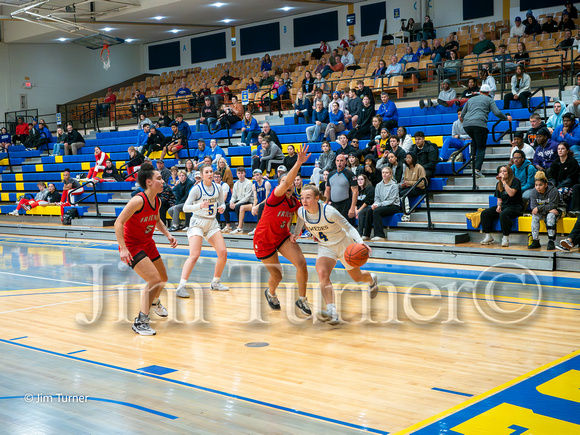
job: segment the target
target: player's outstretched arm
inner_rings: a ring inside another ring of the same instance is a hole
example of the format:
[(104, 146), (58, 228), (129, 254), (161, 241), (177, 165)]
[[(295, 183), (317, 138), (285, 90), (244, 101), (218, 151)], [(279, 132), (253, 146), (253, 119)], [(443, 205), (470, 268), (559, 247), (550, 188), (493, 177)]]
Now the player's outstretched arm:
[(297, 151), (297, 162), (287, 174), (285, 179), (282, 183), (278, 185), (274, 191), (274, 195), (278, 197), (285, 195), (286, 191), (290, 188), (294, 181), (299, 171), (301, 166), (307, 161), (311, 154), (308, 152), (309, 146), (307, 145)]

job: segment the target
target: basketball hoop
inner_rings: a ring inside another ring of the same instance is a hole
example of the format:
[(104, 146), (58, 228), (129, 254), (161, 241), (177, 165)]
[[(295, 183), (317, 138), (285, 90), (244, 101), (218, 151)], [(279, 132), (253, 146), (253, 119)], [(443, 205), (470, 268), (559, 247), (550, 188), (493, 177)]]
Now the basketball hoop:
[[(111, 67), (110, 58), (109, 46), (110, 45), (104, 44), (102, 49), (101, 52), (100, 56), (103, 63), (103, 67), (106, 71), (107, 70)], [(105, 58), (103, 55), (106, 52)]]

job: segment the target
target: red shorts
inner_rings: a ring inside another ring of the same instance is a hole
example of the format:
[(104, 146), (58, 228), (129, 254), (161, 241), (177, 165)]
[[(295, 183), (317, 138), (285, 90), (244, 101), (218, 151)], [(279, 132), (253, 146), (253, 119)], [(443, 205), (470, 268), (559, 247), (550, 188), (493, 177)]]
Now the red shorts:
[(257, 258), (261, 260), (266, 259), (274, 255), (278, 250), (284, 243), (284, 242), (290, 238), (290, 234), (287, 234), (282, 238), (278, 240), (267, 240), (261, 237), (255, 237), (253, 241), (253, 245), (255, 254)]
[(144, 244), (139, 244), (133, 245), (127, 244), (127, 247), (133, 259), (132, 264), (131, 262), (130, 267), (134, 268), (143, 258), (147, 257), (153, 262), (160, 258), (160, 255), (158, 251), (154, 241), (152, 240)]

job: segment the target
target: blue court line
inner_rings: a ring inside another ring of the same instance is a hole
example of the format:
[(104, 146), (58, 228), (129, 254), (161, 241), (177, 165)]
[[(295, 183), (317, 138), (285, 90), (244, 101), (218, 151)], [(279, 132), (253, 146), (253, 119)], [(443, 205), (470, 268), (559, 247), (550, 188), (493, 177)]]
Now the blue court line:
[(21, 336), (23, 337), (19, 337), (10, 339), (12, 341), (19, 340), (21, 339), (28, 338), (28, 336)]
[(78, 353), (84, 352), (87, 350), (77, 350), (79, 351), (75, 351), (67, 353), (67, 355), (77, 354)]
[(339, 420), (274, 404), (222, 391), (193, 384), (178, 380), (170, 379), (140, 371), (130, 369), (82, 358), (44, 349), (9, 341), (10, 340), (0, 339), (0, 343), (12, 344), (20, 347), (70, 359), (124, 372), (159, 380), (219, 395), (278, 410), (335, 424), (371, 433), (384, 435), (388, 435), (389, 432), (364, 426), (346, 422)]
[(473, 394), (464, 393), (450, 390), (438, 388), (435, 387), (431, 389), (433, 390), (447, 393), (454, 394), (469, 397), (473, 397)]
[[(119, 401), (108, 399), (92, 397), (87, 397), (86, 400), (91, 401), (102, 402), (116, 404), (132, 408), (160, 416), (165, 418), (174, 420), (179, 417), (169, 414), (165, 413), (141, 406), (126, 402)], [(23, 399), (24, 401), (25, 396), (6, 396), (4, 397), (0, 397), (0, 400), (19, 399)], [(43, 395), (43, 397), (50, 397), (58, 399), (59, 395)], [(64, 394), (59, 397), (65, 396)]]
[[(483, 271), (464, 269), (453, 269), (442, 267), (423, 267), (419, 269), (415, 266), (399, 265), (384, 263), (371, 263), (373, 270), (390, 274), (402, 273), (417, 276), (434, 276), (455, 279), (479, 279)], [(537, 275), (538, 280), (542, 285), (562, 287), (579, 288), (578, 279), (553, 276)], [(501, 282), (521, 284), (521, 270), (515, 269), (510, 272), (502, 272), (503, 278)], [(228, 253), (228, 259), (248, 261), (259, 263), (252, 251), (247, 253)], [(158, 247), (158, 251), (162, 254), (184, 256), (190, 255), (188, 249)], [(94, 243), (90, 246), (79, 246), (83, 249), (97, 249), (117, 252), (119, 247), (115, 244), (102, 244)], [(4, 240), (0, 237), (0, 243), (39, 244), (45, 239), (26, 239), (15, 241)], [(210, 250), (202, 250), (200, 257), (205, 258), (217, 258), (217, 252)], [(57, 244), (43, 243), (45, 245), (63, 248), (80, 247), (73, 244), (66, 245), (61, 243)], [(488, 272), (480, 279), (489, 280), (496, 277), (497, 273)], [(535, 284), (534, 280), (527, 275), (523, 275), (524, 283)], [(316, 258), (306, 258), (307, 265), (315, 266)], [(283, 257), (279, 261), (283, 264), (292, 264)], [(336, 269), (345, 269), (340, 262), (336, 264)], [(518, 261), (514, 258), (507, 261), (513, 263)]]

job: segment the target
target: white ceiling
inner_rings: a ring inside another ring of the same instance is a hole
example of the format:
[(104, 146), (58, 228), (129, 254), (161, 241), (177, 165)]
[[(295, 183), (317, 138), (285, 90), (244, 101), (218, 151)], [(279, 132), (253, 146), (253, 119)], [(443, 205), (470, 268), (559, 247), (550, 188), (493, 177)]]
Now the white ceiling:
[[(92, 2), (64, 0), (50, 0), (36, 9), (38, 14), (55, 16), (76, 22), (80, 30), (74, 34), (68, 33), (62, 26), (59, 30), (35, 24), (10, 19), (10, 13), (24, 6), (39, 2), (25, 2), (21, 0), (0, 0), (0, 5), (3, 5), (3, 41), (9, 43), (59, 43), (58, 38), (68, 38), (67, 42), (90, 33), (83, 30), (84, 28), (125, 39), (134, 39), (134, 43), (146, 43), (206, 32), (317, 11), (347, 4), (360, 2), (365, 0), (343, 0), (339, 1), (325, 0), (220, 0), (225, 4), (221, 7), (213, 6), (214, 0), (97, 0)], [(75, 5), (75, 13), (66, 12), (65, 7)], [(9, 1), (18, 4), (18, 7), (6, 6)], [(227, 24), (220, 21), (227, 18), (233, 20)], [(178, 29), (179, 33), (170, 33), (171, 29)], [(165, 17), (161, 20), (155, 20), (155, 16)], [(107, 32), (103, 31), (104, 27), (113, 29)], [(290, 7), (289, 12), (281, 9), (285, 7)], [(89, 6), (93, 3), (92, 12)]]

